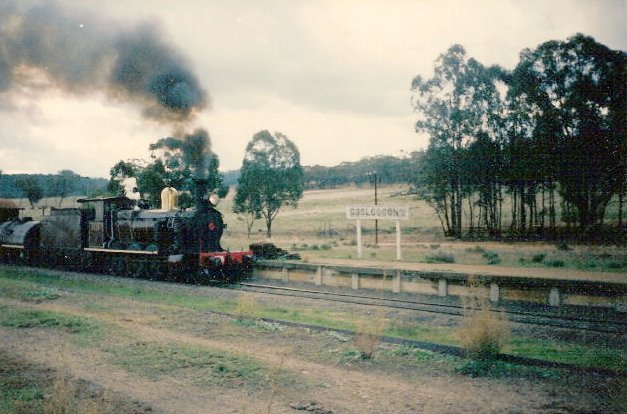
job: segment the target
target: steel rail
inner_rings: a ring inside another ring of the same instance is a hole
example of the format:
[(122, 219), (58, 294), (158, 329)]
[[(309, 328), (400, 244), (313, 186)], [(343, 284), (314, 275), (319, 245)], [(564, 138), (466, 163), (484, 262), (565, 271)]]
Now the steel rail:
[[(455, 316), (463, 316), (464, 307), (459, 305), (415, 301), (359, 295), (345, 293), (329, 292), (270, 285), (264, 285), (248, 283), (240, 283), (236, 286), (242, 286), (244, 290), (283, 296), (302, 297), (317, 300), (327, 300), (345, 303), (381, 306), (394, 309), (413, 310)], [(547, 315), (538, 313), (509, 310), (489, 309), (494, 312), (502, 312), (510, 315), (510, 320), (519, 323), (595, 332), (615, 334), (627, 334), (627, 322), (554, 315)], [(478, 307), (471, 307), (467, 309), (478, 310)], [(600, 324), (605, 326), (593, 326), (593, 324)], [(370, 303), (364, 301), (376, 302)]]

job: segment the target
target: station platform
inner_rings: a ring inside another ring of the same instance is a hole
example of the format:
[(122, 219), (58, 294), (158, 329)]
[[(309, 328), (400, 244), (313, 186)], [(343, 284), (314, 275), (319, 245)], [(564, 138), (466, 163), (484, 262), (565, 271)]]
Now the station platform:
[(495, 265), (473, 265), (449, 263), (426, 263), (395, 261), (384, 261), (364, 259), (339, 259), (317, 258), (316, 264), (331, 266), (345, 266), (401, 270), (430, 273), (453, 273), (463, 275), (487, 276), (526, 279), (537, 279), (556, 280), (568, 282), (591, 282), (621, 285), (627, 286), (627, 273), (620, 272), (587, 271), (572, 269), (541, 267), (518, 267)]
[(527, 302), (556, 307), (565, 305), (612, 308), (619, 312), (627, 312), (627, 273), (618, 272), (587, 271), (559, 268), (512, 267), (499, 265), (473, 265), (449, 263), (426, 263), (361, 259), (342, 259), (316, 258), (315, 261), (277, 260), (260, 260), (255, 271), (257, 276), (288, 282), (292, 281), (352, 289), (370, 289), (386, 291), (393, 293), (411, 293), (433, 295), (438, 297), (479, 295), (493, 302)]

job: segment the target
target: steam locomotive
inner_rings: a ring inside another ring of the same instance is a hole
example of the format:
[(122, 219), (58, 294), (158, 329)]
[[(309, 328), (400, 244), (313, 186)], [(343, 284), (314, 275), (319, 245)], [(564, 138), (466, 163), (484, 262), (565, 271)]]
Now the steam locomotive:
[(176, 204), (176, 191), (168, 186), (162, 193), (162, 208), (158, 210), (139, 209), (134, 200), (126, 196), (87, 198), (76, 200), (81, 204), (81, 208), (52, 209), (51, 214), (37, 221), (26, 218), (20, 220), (18, 209), (3, 209), (0, 215), (0, 262), (17, 262), (41, 266), (106, 273), (110, 274), (194, 283), (231, 282), (252, 271), (254, 260), (253, 251), (225, 251), (220, 243), (225, 226), (221, 213), (215, 209), (219, 199), (214, 195), (207, 197), (207, 183), (199, 179), (196, 183), (195, 198), (195, 208), (187, 210), (179, 209)]

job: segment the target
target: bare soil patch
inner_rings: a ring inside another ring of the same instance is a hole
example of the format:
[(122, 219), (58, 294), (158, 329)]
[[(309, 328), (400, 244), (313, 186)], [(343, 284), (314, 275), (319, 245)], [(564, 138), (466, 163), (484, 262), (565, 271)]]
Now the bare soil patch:
[[(65, 372), (52, 368), (50, 363), (47, 359), (44, 364), (37, 363), (19, 356), (20, 352), (8, 351), (3, 348), (0, 352), (0, 384), (3, 393), (12, 393), (12, 404), (0, 408), (1, 412), (28, 413), (55, 413), (64, 409), (68, 412), (126, 414), (141, 414), (153, 412), (152, 408), (125, 395), (116, 393), (105, 389), (99, 384), (78, 377), (70, 376)], [(6, 345), (11, 345), (8, 340)]]

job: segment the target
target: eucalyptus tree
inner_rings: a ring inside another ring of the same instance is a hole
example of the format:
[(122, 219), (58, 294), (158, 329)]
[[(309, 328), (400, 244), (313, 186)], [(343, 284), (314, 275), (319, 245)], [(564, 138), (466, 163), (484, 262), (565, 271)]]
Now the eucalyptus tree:
[(167, 184), (183, 189), (193, 189), (195, 179), (205, 180), (209, 190), (215, 190), (220, 197), (224, 197), (228, 191), (228, 187), (223, 185), (224, 176), (219, 171), (219, 158), (211, 149), (211, 142), (208, 132), (203, 129), (196, 129), (193, 133), (185, 134), (180, 137), (167, 137), (159, 140), (149, 146), (155, 166), (160, 163), (164, 166), (163, 179)]
[[(496, 67), (488, 68), (469, 56), (461, 45), (454, 45), (436, 60), (434, 74), (430, 80), (424, 80), (418, 75), (412, 82), (412, 103), (419, 116), (415, 126), (416, 131), (427, 133), (431, 139), (425, 157), (422, 196), (435, 208), (441, 219), (447, 235), (457, 237), (462, 236), (463, 201), (468, 200), (468, 212), (472, 218), (475, 203), (473, 193), (480, 192), (478, 203), (491, 203), (483, 207), (492, 228), (498, 228), (500, 224), (491, 221), (500, 220), (500, 216), (495, 214), (498, 208), (495, 203), (499, 203), (501, 179), (500, 162), (496, 162), (489, 166), (488, 174), (481, 175), (484, 180), (479, 186), (476, 179), (470, 177), (468, 162), (475, 162), (469, 158), (468, 148), (481, 134), (500, 148), (502, 139), (504, 110), (502, 95), (497, 86), (497, 80), (503, 76), (503, 71)], [(492, 181), (488, 186), (486, 178)]]
[[(119, 194), (123, 191), (120, 184), (125, 178), (136, 177), (139, 192), (147, 196), (150, 203), (154, 208), (160, 205), (161, 192), (167, 184), (181, 190), (194, 190), (194, 180), (200, 179), (206, 181), (208, 190), (215, 190), (220, 197), (224, 197), (228, 191), (228, 187), (223, 185), (223, 176), (219, 171), (219, 158), (211, 151), (209, 133), (202, 129), (197, 129), (193, 133), (185, 134), (180, 137), (168, 137), (160, 139), (148, 147), (151, 152), (151, 160), (136, 159), (118, 162), (110, 171), (109, 191)], [(182, 208), (190, 205), (186, 193), (181, 193)]]
[[(511, 198), (511, 221), (510, 230), (513, 234), (526, 235), (535, 224), (544, 228), (545, 213), (549, 213), (550, 227), (555, 229), (555, 197), (556, 169), (554, 164), (556, 148), (551, 144), (552, 130), (555, 126), (544, 122), (542, 127), (538, 126), (543, 123), (534, 116), (535, 108), (514, 91), (520, 86), (515, 79), (511, 79), (509, 85), (506, 120), (507, 130), (503, 153), (504, 171), (504, 183)], [(541, 207), (539, 212), (537, 206), (537, 196), (541, 194)], [(548, 206), (545, 205), (545, 193), (548, 193)], [(541, 135), (538, 131), (545, 131)]]
[(145, 166), (142, 160), (135, 159), (125, 160), (118, 161), (114, 166), (110, 168), (110, 176), (107, 189), (110, 193), (117, 195), (125, 193), (122, 185), (122, 181), (127, 178), (136, 177)]
[(27, 198), (32, 208), (34, 209), (35, 202), (36, 203), (43, 198), (43, 190), (40, 185), (36, 177), (29, 175), (24, 175), (16, 178), (16, 185), (20, 190), (25, 198)]
[(52, 185), (53, 194), (59, 197), (58, 206), (59, 208), (61, 206), (62, 202), (76, 187), (77, 182), (80, 177), (79, 175), (70, 170), (62, 170), (53, 178)]
[(167, 174), (165, 166), (162, 161), (158, 159), (150, 163), (145, 160), (139, 159), (132, 159), (125, 161), (121, 160), (110, 169), (110, 177), (108, 186), (108, 190), (114, 194), (119, 195), (124, 195), (124, 181), (128, 178), (135, 178), (138, 192), (142, 194), (153, 207), (157, 207), (160, 202), (160, 195), (167, 180)]
[(234, 212), (247, 214), (251, 219), (263, 216), (266, 226), (268, 239), (272, 234), (272, 223), (283, 206), (296, 206), (303, 193), (303, 169), (300, 163), (300, 155), (296, 145), (284, 135), (278, 132), (273, 136), (266, 129), (255, 134), (247, 146), (241, 170), (241, 174), (234, 201)]
[[(478, 200), (474, 203), (480, 208), (476, 218), (478, 227), (485, 227), (491, 236), (498, 236), (501, 232), (503, 169), (503, 152), (501, 144), (497, 141), (490, 138), (487, 133), (481, 131), (467, 149), (465, 167), (469, 184), (477, 192)], [(473, 210), (470, 205), (469, 209), (471, 231), (473, 226)]]
[(585, 35), (578, 34), (565, 41), (548, 41), (533, 50), (522, 50), (520, 62), (513, 73), (512, 95), (527, 106), (534, 122), (533, 139), (536, 148), (544, 150), (542, 163), (537, 166), (547, 166), (559, 184), (560, 193), (564, 200), (576, 208), (578, 223), (583, 228), (602, 223), (608, 201), (623, 190), (625, 179), (625, 121), (627, 59), (625, 52), (612, 50)]

